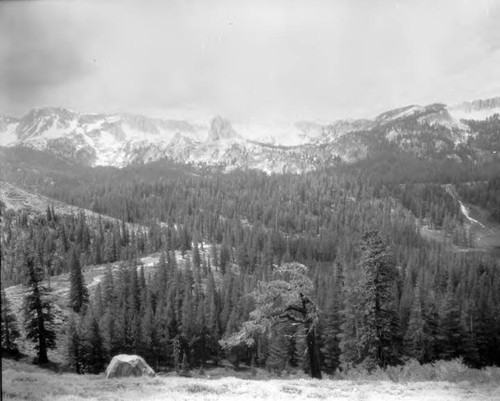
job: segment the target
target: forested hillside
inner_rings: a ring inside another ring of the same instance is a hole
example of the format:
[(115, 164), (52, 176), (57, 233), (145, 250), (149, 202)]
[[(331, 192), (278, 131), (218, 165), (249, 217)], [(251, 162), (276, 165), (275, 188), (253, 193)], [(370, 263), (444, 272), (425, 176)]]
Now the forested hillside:
[[(113, 217), (117, 220), (90, 219), (82, 213), (71, 216), (58, 215), (49, 205), (43, 215), (2, 209), (2, 283), (6, 286), (26, 281), (26, 263), (35, 263), (46, 276), (71, 271), (71, 317), (67, 323), (67, 336), (58, 339), (58, 346), (67, 349), (67, 362), (79, 372), (100, 372), (112, 356), (120, 352), (138, 353), (156, 368), (187, 370), (215, 364), (227, 358), (235, 365), (246, 363), (281, 370), (299, 366), (310, 372), (311, 352), (322, 370), (329, 372), (358, 365), (370, 367), (396, 364), (412, 358), (422, 362), (461, 357), (473, 367), (500, 364), (500, 266), (497, 258), (477, 249), (468, 224), (459, 205), (443, 184), (455, 185), (465, 201), (481, 205), (496, 215), (494, 167), (459, 163), (452, 165), (463, 173), (447, 179), (454, 169), (427, 170), (423, 161), (401, 153), (386, 162), (383, 150), (370, 160), (304, 174), (267, 175), (257, 171), (235, 171), (224, 175), (215, 169), (196, 169), (163, 161), (121, 169), (84, 167), (46, 158), (43, 152), (24, 150), (38, 159), (24, 157), (20, 168), (3, 159), (4, 179), (61, 201)], [(308, 302), (305, 309), (283, 310), (277, 315), (255, 317), (261, 306), (258, 291), (295, 280), (281, 269), (292, 262), (303, 263)], [(85, 283), (80, 279), (82, 266), (107, 263), (123, 260), (121, 270), (107, 273), (90, 299), (83, 297)], [(139, 256), (159, 251), (162, 255), (154, 273), (145, 275), (136, 262)], [(422, 236), (422, 228), (439, 232), (439, 241)], [(261, 328), (238, 337), (251, 322)], [(180, 251), (184, 261), (180, 266), (173, 251)], [(362, 313), (371, 307), (378, 311), (371, 315)], [(397, 168), (399, 159), (407, 169)], [(306, 342), (314, 338), (313, 349)]]

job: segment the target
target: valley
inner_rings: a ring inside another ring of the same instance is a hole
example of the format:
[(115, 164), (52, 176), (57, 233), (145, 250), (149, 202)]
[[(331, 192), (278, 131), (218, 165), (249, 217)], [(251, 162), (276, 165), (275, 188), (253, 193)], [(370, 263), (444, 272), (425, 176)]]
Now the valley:
[[(100, 376), (113, 354), (141, 354), (159, 375), (154, 379), (141, 379), (140, 386), (152, 400), (165, 390), (181, 399), (191, 397), (222, 399), (235, 396), (259, 398), (288, 395), (322, 399), (333, 393), (344, 399), (377, 397), (383, 387), (396, 399), (420, 399), (437, 394), (444, 400), (472, 396), (494, 399), (497, 388), (491, 384), (500, 362), (498, 297), (500, 230), (497, 203), (500, 199), (499, 158), (495, 152), (498, 117), (473, 122), (455, 119), (451, 106), (432, 105), (391, 110), (370, 120), (342, 121), (324, 125), (302, 122), (294, 128), (302, 132), (287, 145), (269, 137), (266, 143), (244, 137), (229, 121), (216, 117), (208, 126), (127, 116), (86, 115), (61, 109), (38, 109), (22, 120), (5, 119), (9, 138), (18, 138), (0, 149), (3, 306), (11, 353), (19, 360), (5, 359), (5, 398), (32, 397), (30, 383), (55, 380), (51, 370), (59, 371), (58, 384), (45, 389), (34, 399), (65, 399), (69, 393), (111, 398), (116, 391), (121, 399), (134, 398), (135, 384), (110, 384)], [(385, 357), (377, 362), (359, 329), (368, 335), (373, 328), (362, 312), (371, 304), (371, 271), (376, 265), (387, 284), (379, 288), (392, 323), (387, 322)], [(57, 340), (47, 351), (46, 372), (29, 364), (41, 357), (30, 337), (26, 302), (37, 290), (46, 306), (47, 326)], [(257, 379), (266, 386), (267, 393), (252, 393), (250, 383)], [(313, 392), (308, 378), (331, 378)], [(440, 376), (451, 383), (443, 387), (435, 379)], [(459, 380), (474, 384), (468, 391)], [(377, 380), (377, 385), (364, 384), (364, 380)], [(423, 393), (423, 381), (430, 391)]]

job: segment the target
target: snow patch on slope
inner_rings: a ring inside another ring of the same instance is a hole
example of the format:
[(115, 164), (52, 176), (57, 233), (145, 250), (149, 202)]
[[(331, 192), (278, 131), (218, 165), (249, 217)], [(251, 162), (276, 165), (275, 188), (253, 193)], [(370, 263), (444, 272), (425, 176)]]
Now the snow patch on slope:
[(485, 227), (482, 223), (475, 219), (470, 216), (470, 212), (468, 207), (458, 198), (458, 195), (455, 188), (452, 184), (447, 184), (443, 186), (446, 192), (456, 201), (457, 201), (460, 206), (460, 208), (461, 212), (468, 222), (482, 226), (480, 227)]
[(18, 139), (16, 133), (17, 123), (9, 123), (6, 127), (6, 129), (2, 132), (0, 132), (0, 146), (8, 146), (15, 143)]
[(458, 201), (459, 203), (461, 212), (467, 220), (471, 223), (477, 224), (484, 228), (485, 227), (482, 223), (475, 219), (470, 216), (470, 212), (468, 208), (460, 200)]

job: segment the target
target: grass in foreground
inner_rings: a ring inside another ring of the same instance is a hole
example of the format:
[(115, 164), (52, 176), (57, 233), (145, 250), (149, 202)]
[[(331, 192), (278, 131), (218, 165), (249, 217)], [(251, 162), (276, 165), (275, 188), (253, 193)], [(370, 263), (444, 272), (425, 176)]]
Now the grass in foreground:
[(338, 380), (326, 379), (322, 381), (302, 378), (266, 379), (266, 373), (259, 371), (256, 381), (232, 377), (215, 378), (203, 377), (186, 378), (174, 376), (158, 376), (154, 378), (128, 378), (107, 380), (102, 376), (67, 374), (58, 374), (26, 363), (7, 360), (2, 360), (2, 395), (4, 400), (49, 400), (62, 401), (97, 400), (101, 401), (180, 400), (215, 400), (219, 401), (232, 400), (324, 400), (430, 400), (434, 401), (481, 400), (492, 401), (500, 399), (500, 385), (495, 382), (471, 382), (466, 380), (454, 383), (435, 381), (400, 383), (384, 380)]

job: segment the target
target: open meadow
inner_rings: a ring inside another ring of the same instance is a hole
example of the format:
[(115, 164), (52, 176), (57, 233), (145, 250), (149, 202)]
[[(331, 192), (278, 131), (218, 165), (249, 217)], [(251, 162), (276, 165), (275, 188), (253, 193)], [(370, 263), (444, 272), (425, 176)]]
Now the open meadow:
[(493, 376), (490, 380), (465, 380), (457, 382), (439, 381), (405, 382), (396, 382), (389, 380), (336, 380), (329, 378), (322, 380), (312, 380), (303, 376), (271, 377), (264, 371), (258, 370), (255, 378), (223, 377), (223, 369), (217, 369), (202, 376), (196, 374), (192, 377), (180, 377), (176, 375), (159, 375), (153, 378), (146, 377), (134, 378), (106, 379), (101, 375), (79, 375), (67, 373), (60, 374), (24, 363), (7, 360), (2, 360), (2, 400), (59, 401), (99, 400), (103, 401), (202, 400), (309, 400), (419, 400), (445, 401), (468, 400), (496, 401), (500, 399), (500, 386)]

